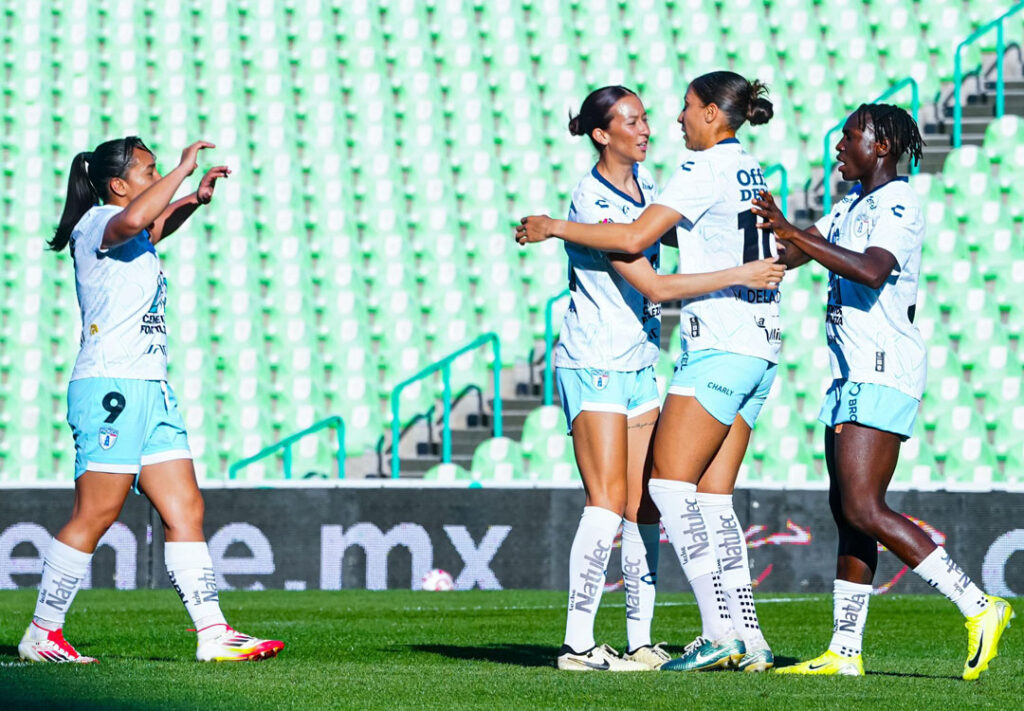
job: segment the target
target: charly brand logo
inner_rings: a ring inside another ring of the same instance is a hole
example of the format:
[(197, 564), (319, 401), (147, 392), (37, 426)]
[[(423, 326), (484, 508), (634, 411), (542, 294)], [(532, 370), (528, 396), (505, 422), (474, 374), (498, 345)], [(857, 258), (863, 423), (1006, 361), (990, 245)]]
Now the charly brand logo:
[(99, 429), (98, 436), (98, 443), (103, 450), (110, 450), (115, 444), (118, 437), (118, 430), (108, 426), (104, 426)]

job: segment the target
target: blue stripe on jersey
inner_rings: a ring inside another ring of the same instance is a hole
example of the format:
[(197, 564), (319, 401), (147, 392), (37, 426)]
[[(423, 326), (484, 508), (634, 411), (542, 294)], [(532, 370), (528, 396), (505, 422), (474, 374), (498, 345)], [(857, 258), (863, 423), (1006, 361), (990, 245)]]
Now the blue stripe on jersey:
[(592, 170), (592, 176), (610, 190), (623, 199), (628, 201), (633, 205), (637, 207), (645, 207), (646, 203), (646, 199), (643, 190), (639, 184), (637, 163), (633, 165), (633, 177), (642, 199), (638, 202), (629, 195), (621, 191), (602, 176), (597, 169), (596, 163)]

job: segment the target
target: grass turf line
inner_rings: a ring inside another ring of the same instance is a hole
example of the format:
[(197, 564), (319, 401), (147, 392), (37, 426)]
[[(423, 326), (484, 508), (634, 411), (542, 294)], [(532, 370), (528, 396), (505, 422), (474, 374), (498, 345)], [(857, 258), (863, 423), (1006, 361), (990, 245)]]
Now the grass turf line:
[[(1018, 708), (1024, 681), (1022, 630), (1010, 628), (1000, 645), (1001, 655), (977, 684), (959, 680), (966, 649), (966, 632), (957, 609), (939, 596), (880, 596), (872, 600), (865, 649), (866, 678), (799, 678), (729, 672), (610, 674), (557, 672), (552, 661), (562, 638), (565, 600), (563, 592), (523, 591), (436, 593), (401, 591), (224, 592), (221, 600), (230, 622), (244, 633), (283, 639), (287, 647), (278, 659), (256, 664), (200, 664), (194, 661), (194, 635), (186, 631), (190, 623), (172, 591), (82, 590), (66, 622), (67, 637), (82, 653), (98, 657), (101, 665), (29, 665), (18, 662), (16, 647), (34, 604), (34, 591), (0, 591), (0, 706), (67, 709), (410, 708), (670, 708), (745, 704), (792, 709), (855, 708)], [(793, 601), (767, 602), (787, 596), (765, 594), (759, 612), (766, 635), (780, 662), (806, 658), (824, 651), (831, 633), (831, 595), (793, 596)], [(654, 639), (668, 639), (675, 655), (700, 629), (691, 595), (662, 594), (658, 601), (675, 603), (655, 610)], [(597, 640), (625, 648), (623, 595), (607, 594), (597, 620)], [(1024, 613), (1024, 598), (1010, 601)]]

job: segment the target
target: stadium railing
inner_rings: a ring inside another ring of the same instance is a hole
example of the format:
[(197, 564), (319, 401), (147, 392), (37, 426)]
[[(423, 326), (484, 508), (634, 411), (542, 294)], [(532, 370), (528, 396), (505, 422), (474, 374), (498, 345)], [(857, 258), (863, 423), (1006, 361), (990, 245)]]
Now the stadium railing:
[(238, 461), (230, 466), (228, 474), (229, 480), (235, 480), (239, 471), (256, 462), (283, 450), (283, 477), (287, 480), (292, 478), (292, 446), (299, 440), (329, 427), (334, 427), (336, 431), (337, 443), (336, 459), (339, 480), (345, 477), (345, 426), (343, 418), (339, 416), (331, 416), (314, 424), (307, 428), (263, 449), (256, 454)]
[(766, 179), (777, 172), (780, 173), (780, 177), (781, 183), (779, 191), (780, 208), (784, 214), (788, 214), (788, 198), (789, 194), (788, 175), (788, 171), (782, 163), (776, 163), (769, 166), (765, 169), (763, 174)]
[(553, 321), (553, 308), (555, 303), (570, 296), (570, 290), (567, 289), (547, 300), (544, 311), (545, 325), (544, 335), (545, 339), (545, 358), (543, 388), (543, 405), (551, 405), (553, 401), (553, 385), (552, 354), (554, 342)]
[[(1001, 16), (980, 27), (957, 45), (954, 60), (953, 147), (961, 148), (963, 109), (961, 101), (962, 83), (965, 78), (962, 65), (962, 51), (995, 28), (997, 32), (996, 55), (996, 64), (997, 72), (995, 118), (1003, 117), (1005, 97), (1004, 66), (1004, 55), (1006, 50), (1004, 21), (1008, 18), (1024, 9), (1024, 1), (1011, 8)], [(967, 74), (981, 73), (981, 66)]]
[[(823, 212), (828, 212), (832, 205), (832, 195), (831, 176), (833, 164), (831, 139), (834, 132), (842, 130), (846, 117), (826, 132), (823, 142), (823, 166), (824, 170), (823, 189)], [(896, 83), (870, 103), (879, 103), (891, 97), (908, 86), (911, 88), (911, 113), (916, 123), (918, 121), (920, 104), (918, 82), (912, 77), (906, 77)], [(910, 167), (910, 174), (917, 174), (920, 167), (912, 163)]]
[(392, 478), (400, 478), (399, 440), (401, 436), (400, 395), (405, 388), (440, 371), (442, 375), (443, 426), (442, 431), (442, 463), (451, 463), (451, 431), (450, 420), (453, 397), (451, 389), (451, 365), (459, 356), (476, 349), (488, 343), (492, 346), (493, 360), (492, 365), (494, 393), (493, 416), (493, 429), (495, 437), (502, 437), (502, 400), (500, 383), (501, 377), (501, 348), (499, 336), (493, 332), (484, 334), (434, 363), (397, 385), (392, 392), (391, 397), (392, 422), (391, 467)]

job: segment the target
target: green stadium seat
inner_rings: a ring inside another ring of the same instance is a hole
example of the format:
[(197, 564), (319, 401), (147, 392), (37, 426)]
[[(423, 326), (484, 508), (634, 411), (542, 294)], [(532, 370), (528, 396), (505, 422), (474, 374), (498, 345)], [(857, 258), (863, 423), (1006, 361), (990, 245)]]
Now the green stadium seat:
[(476, 447), (472, 460), (471, 469), (475, 478), (481, 481), (500, 483), (506, 483), (523, 478), (524, 470), (522, 449), (519, 443), (506, 437), (497, 437), (486, 440)]
[(452, 463), (440, 463), (430, 468), (424, 475), (424, 481), (431, 481), (441, 483), (461, 483), (473, 481), (473, 476), (470, 472), (456, 464)]

